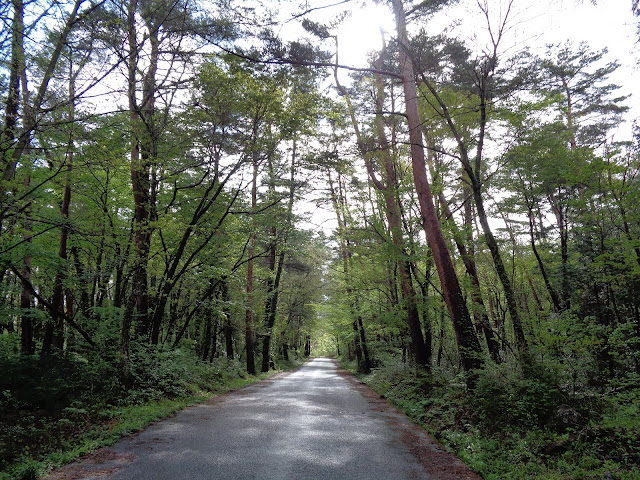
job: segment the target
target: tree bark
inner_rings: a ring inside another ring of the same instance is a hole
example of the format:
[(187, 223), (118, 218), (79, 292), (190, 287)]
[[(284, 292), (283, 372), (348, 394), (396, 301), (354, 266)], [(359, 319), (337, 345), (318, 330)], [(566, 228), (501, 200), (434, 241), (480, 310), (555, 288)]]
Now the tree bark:
[[(338, 226), (338, 232), (343, 270), (346, 282), (347, 296), (349, 299), (352, 317), (356, 316), (357, 307), (349, 277), (349, 258), (350, 254), (346, 237), (346, 219), (343, 211), (344, 207), (344, 200), (341, 188), (339, 184), (339, 191), (336, 190), (329, 168), (327, 172), (330, 190), (331, 201), (336, 214)], [(365, 371), (366, 367), (363, 361), (363, 357), (361, 345), (361, 336), (359, 330), (357, 318), (352, 321), (354, 348), (359, 371)]]
[(484, 140), (487, 123), (487, 112), (489, 76), (497, 61), (494, 55), (484, 67), (479, 77), (479, 104), (478, 108), (480, 115), (478, 138), (474, 163), (476, 167), (472, 165), (466, 143), (456, 126), (447, 106), (429, 80), (424, 77), (424, 83), (436, 100), (441, 109), (440, 113), (449, 126), (459, 148), (461, 164), (471, 183), (476, 212), (499, 279), (507, 301), (507, 305), (512, 322), (519, 359), (525, 369), (530, 368), (531, 358), (520, 316), (517, 307), (514, 290), (500, 253), (499, 246), (490, 227), (484, 205), (484, 200), (482, 194), (482, 161)]
[(213, 326), (212, 311), (211, 307), (207, 307), (204, 312), (205, 320), (205, 326), (204, 333), (202, 338), (200, 351), (201, 355), (200, 356), (202, 361), (206, 361), (209, 356), (209, 351), (211, 347), (212, 332)]
[(130, 353), (131, 331), (134, 324), (134, 312), (139, 313), (148, 307), (146, 294), (147, 288), (146, 262), (148, 254), (145, 249), (147, 231), (145, 227), (147, 219), (146, 207), (147, 203), (144, 182), (144, 169), (140, 161), (140, 146), (136, 127), (140, 120), (140, 115), (136, 96), (137, 82), (138, 45), (136, 24), (137, 0), (129, 0), (127, 7), (127, 38), (128, 46), (127, 71), (127, 89), (130, 124), (131, 145), (130, 160), (132, 187), (134, 202), (134, 223), (133, 279), (131, 294), (128, 299), (122, 319), (120, 371), (121, 379), (126, 386), (130, 385), (132, 381), (130, 373)]
[(548, 197), (554, 214), (556, 218), (556, 222), (558, 229), (560, 241), (561, 259), (561, 304), (564, 309), (570, 308), (570, 302), (568, 270), (568, 230), (567, 207), (563, 203), (560, 191), (557, 196), (554, 192), (549, 192)]
[(406, 113), (410, 139), (413, 177), (420, 208), (422, 220), (428, 243), (432, 251), (445, 299), (453, 324), (462, 365), (466, 375), (467, 385), (471, 388), (475, 387), (476, 375), (472, 372), (482, 366), (481, 351), (458, 279), (437, 216), (426, 171), (424, 149), (422, 144), (421, 123), (418, 110), (417, 93), (413, 64), (408, 52), (409, 50), (405, 14), (402, 0), (392, 0), (395, 14), (400, 68), (405, 98)]
[(218, 329), (218, 321), (217, 319), (213, 321), (213, 331), (211, 337), (211, 353), (209, 358), (209, 362), (212, 363), (217, 354)]
[[(429, 369), (431, 358), (430, 346), (426, 345), (421, 327), (418, 308), (416, 302), (416, 293), (411, 280), (401, 224), (397, 195), (397, 180), (395, 166), (390, 151), (390, 146), (385, 131), (382, 115), (384, 108), (384, 87), (381, 76), (377, 73), (376, 78), (377, 89), (376, 104), (375, 132), (377, 137), (385, 175), (385, 182), (380, 181), (377, 177), (368, 151), (364, 143), (353, 108), (346, 91), (340, 84), (336, 73), (335, 78), (337, 86), (341, 94), (345, 98), (361, 155), (365, 162), (366, 169), (375, 188), (383, 193), (385, 204), (385, 212), (397, 258), (396, 263), (400, 278), (401, 290), (407, 313), (406, 318), (412, 340), (415, 362), (419, 365)], [(376, 64), (376, 69), (381, 70), (381, 57)], [(361, 339), (364, 345), (364, 330), (361, 330)]]
[[(254, 231), (251, 236), (250, 246), (248, 250), (247, 275), (246, 294), (247, 292), (247, 306), (245, 314), (245, 334), (246, 356), (246, 362), (247, 372), (252, 375), (256, 373), (254, 354), (253, 314), (254, 267), (253, 255), (254, 256), (257, 239), (257, 232)], [(257, 184), (258, 166), (257, 159), (254, 155), (253, 164), (253, 171), (251, 193), (251, 201), (252, 211), (255, 211), (257, 204)], [(254, 230), (258, 227), (254, 218), (253, 225)]]
[[(63, 312), (65, 296), (63, 283), (67, 273), (67, 261), (68, 257), (67, 246), (69, 228), (64, 224), (61, 229), (58, 255), (62, 264), (56, 275), (54, 282), (54, 289), (51, 303), (56, 311)], [(49, 353), (52, 347), (62, 352), (64, 345), (64, 317), (55, 314), (46, 327), (42, 349), (42, 353)], [(71, 197), (71, 181), (74, 157), (74, 137), (72, 130), (68, 141), (66, 158), (67, 170), (60, 214), (64, 223), (68, 220)], [(69, 93), (69, 124), (73, 126), (75, 119), (75, 77), (71, 63), (70, 68)]]
[(275, 324), (276, 315), (280, 280), (283, 268), (285, 256), (284, 250), (281, 250), (278, 256), (277, 266), (274, 266), (276, 271), (275, 276), (267, 292), (267, 305), (265, 311), (265, 324), (266, 330), (263, 337), (262, 364), (261, 371), (266, 373), (269, 369), (270, 361), (270, 348), (273, 328)]
[(16, 136), (17, 132), (16, 129), (19, 112), (20, 84), (21, 73), (24, 69), (24, 6), (22, 0), (12, 0), (13, 12), (13, 17), (11, 27), (11, 52), (9, 78), (5, 107), (5, 122), (0, 140), (0, 146), (2, 154), (2, 163), (3, 171), (8, 168), (12, 161), (11, 156), (12, 149), (17, 140)]
[(552, 302), (554, 310), (558, 313), (562, 308), (561, 301), (551, 283), (544, 264), (537, 248), (535, 240), (534, 218), (532, 200), (530, 201), (525, 192), (525, 202), (527, 206), (528, 213), (529, 229), (530, 243), (539, 268), (543, 277), (544, 282)]
[(310, 335), (307, 335), (305, 338), (304, 351), (304, 355), (305, 357), (309, 357), (311, 353), (311, 339)]
[(228, 286), (228, 282), (226, 278), (221, 279), (221, 297), (224, 304), (223, 308), (224, 316), (224, 323), (225, 351), (228, 359), (232, 359), (234, 355), (233, 350), (233, 330), (231, 320), (231, 314), (228, 307), (229, 295)]
[[(495, 363), (501, 362), (498, 342), (495, 337), (482, 295), (473, 249), (466, 247), (474, 242), (469, 231), (466, 244), (463, 238), (463, 234), (456, 224), (448, 202), (441, 189), (438, 195), (441, 208), (453, 234), (453, 240), (463, 262), (467, 274), (471, 281), (471, 299), (475, 305), (473, 315), (479, 330), (484, 334), (485, 339), (490, 356)], [(470, 201), (467, 197), (464, 202), (465, 222), (466, 226), (470, 227), (472, 219)], [(435, 161), (431, 153), (427, 153), (427, 162), (429, 166), (432, 179), (436, 179), (436, 170)], [(432, 143), (425, 130), (424, 137), (428, 143)], [(468, 194), (468, 186), (464, 185), (465, 194)], [(434, 149), (436, 145), (430, 145), (430, 150)]]
[[(19, 135), (16, 135), (16, 141), (11, 144), (12, 151), (10, 156), (4, 154), (2, 169), (2, 178), (0, 182), (0, 222), (5, 218), (8, 182), (14, 177), (16, 166), (31, 143), (32, 134), (38, 123), (37, 116), (40, 111), (49, 89), (49, 84), (52, 78), (63, 48), (67, 41), (68, 36), (77, 20), (80, 7), (86, 0), (76, 0), (68, 16), (42, 74), (41, 80), (32, 103), (28, 100), (27, 77), (24, 59), (24, 2), (20, 0), (12, 0), (14, 11), (14, 17), (12, 25), (15, 29), (12, 34), (12, 69), (14, 65), (14, 59), (18, 59), (20, 82), (22, 86), (24, 100), (23, 105), (24, 115)], [(17, 57), (13, 56), (13, 47), (16, 47)], [(10, 85), (15, 91), (15, 83)], [(95, 4), (90, 10), (97, 8)]]
[[(265, 322), (266, 330), (263, 339), (263, 345), (262, 372), (267, 372), (270, 364), (269, 359), (269, 354), (273, 328), (275, 324), (280, 284), (285, 258), (285, 252), (284, 247), (287, 244), (289, 231), (292, 227), (292, 220), (293, 208), (295, 197), (295, 179), (297, 155), (297, 141), (293, 140), (289, 192), (284, 233), (281, 240), (281, 248), (278, 258), (275, 276), (267, 292), (267, 303), (265, 311)], [(276, 248), (276, 240), (275, 229), (272, 236), (273, 246), (272, 257), (268, 260), (275, 262)]]
[[(24, 355), (33, 355), (35, 352), (34, 329), (34, 319), (31, 310), (32, 306), (30, 285), (31, 279), (31, 254), (26, 254), (23, 258), (22, 283), (22, 287), (20, 299), (21, 331), (21, 353)], [(32, 243), (32, 232), (29, 225), (25, 223), (24, 230), (24, 240), (28, 246)], [(26, 178), (25, 183), (29, 183), (29, 177)]]

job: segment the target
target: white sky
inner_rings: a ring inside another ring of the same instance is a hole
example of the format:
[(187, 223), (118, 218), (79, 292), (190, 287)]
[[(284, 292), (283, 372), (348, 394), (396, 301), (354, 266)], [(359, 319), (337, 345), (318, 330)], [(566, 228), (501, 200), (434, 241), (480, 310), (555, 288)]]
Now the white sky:
[[(561, 42), (569, 38), (586, 41), (595, 48), (607, 47), (618, 56), (637, 61), (640, 57), (635, 39), (636, 19), (631, 12), (631, 0), (600, 0), (595, 7), (589, 0), (541, 0), (534, 2), (527, 0), (515, 0), (512, 16), (513, 34), (530, 44), (544, 45), (551, 42)], [(349, 58), (355, 63), (363, 66), (366, 62), (366, 53), (380, 45), (380, 27), (393, 33), (393, 19), (389, 6), (381, 4), (377, 5), (371, 0), (363, 8), (361, 0), (348, 3), (361, 8), (352, 9), (353, 13), (340, 30), (341, 50), (349, 48)], [(479, 17), (479, 11), (475, 0), (461, 0), (458, 5), (445, 9), (446, 17), (450, 22), (461, 21), (461, 30), (477, 29), (483, 27), (481, 18), (478, 25), (473, 25)], [(339, 6), (329, 9), (319, 10), (310, 17), (316, 19), (327, 18), (328, 12), (338, 13), (345, 7)], [(493, 12), (498, 13), (501, 3), (504, 8), (505, 0), (489, 0)], [(335, 3), (330, 0), (314, 0), (310, 4), (314, 6)], [(438, 22), (441, 26), (445, 22)]]
[[(617, 60), (621, 66), (611, 80), (621, 86), (620, 94), (633, 94), (640, 82), (640, 45), (637, 41), (637, 18), (631, 14), (631, 0), (599, 0), (595, 6), (590, 0), (515, 0), (511, 16), (511, 29), (503, 45), (510, 49), (519, 49), (528, 46), (536, 53), (542, 54), (547, 44), (564, 42), (570, 39), (577, 43), (585, 40), (594, 51), (607, 47), (609, 51), (606, 61)], [(320, 22), (326, 22), (347, 8), (351, 8), (353, 13), (338, 31), (341, 64), (362, 67), (367, 66), (367, 54), (381, 47), (381, 28), (393, 35), (394, 29), (393, 16), (386, 0), (377, 5), (373, 1), (353, 0), (349, 3), (313, 12), (308, 18)], [(458, 5), (446, 9), (444, 13), (432, 22), (433, 34), (439, 29), (455, 24), (461, 38), (471, 39), (480, 47), (486, 34), (486, 24), (480, 13), (476, 0), (461, 0)], [(616, 140), (630, 139), (631, 121), (640, 118), (640, 93), (626, 100), (631, 109), (627, 116), (628, 122), (620, 127), (614, 134)], [(334, 217), (330, 212), (316, 212), (312, 221), (320, 228), (333, 227), (334, 222), (326, 217)], [(508, 0), (487, 0), (492, 14), (498, 14)], [(336, 4), (340, 0), (309, 0), (309, 6), (314, 7)], [(341, 75), (346, 81), (348, 73)]]
[[(538, 1), (516, 0), (512, 14), (512, 28), (505, 44), (520, 48), (525, 45), (541, 52), (548, 43), (562, 43), (571, 38), (574, 42), (586, 41), (594, 51), (606, 47), (610, 50), (608, 60), (618, 60), (622, 65), (613, 80), (622, 87), (622, 93), (631, 94), (640, 82), (640, 46), (637, 42), (637, 18), (631, 14), (631, 0), (599, 0), (595, 6), (588, 0), (544, 0)], [(388, 6), (382, 4), (376, 5), (370, 0), (367, 6), (354, 9), (353, 14), (339, 31), (339, 37), (341, 62), (356, 66), (367, 66), (367, 53), (381, 47), (380, 27), (393, 33), (393, 17)], [(475, 0), (462, 0), (458, 5), (446, 9), (446, 14), (441, 16), (434, 24), (434, 30), (455, 22), (461, 22), (456, 31), (463, 32), (460, 37), (476, 35), (479, 43), (485, 33), (485, 26)], [(630, 115), (634, 118), (640, 117), (640, 95), (628, 101), (634, 112)], [(336, 14), (342, 10), (343, 5), (317, 12), (316, 18), (326, 18), (327, 12), (332, 11)], [(493, 12), (498, 13), (500, 6), (504, 7), (506, 0), (488, 0)], [(335, 3), (331, 0), (314, 0), (311, 5), (323, 5)], [(362, 1), (353, 1), (354, 6), (362, 5)]]

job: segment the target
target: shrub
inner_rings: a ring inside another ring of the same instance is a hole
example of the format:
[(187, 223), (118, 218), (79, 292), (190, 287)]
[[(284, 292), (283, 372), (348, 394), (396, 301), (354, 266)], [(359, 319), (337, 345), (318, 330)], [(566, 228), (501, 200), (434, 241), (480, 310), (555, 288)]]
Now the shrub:
[(556, 409), (567, 403), (568, 399), (563, 392), (552, 374), (541, 370), (525, 376), (506, 364), (500, 365), (489, 365), (479, 373), (477, 386), (471, 398), (472, 407), (478, 419), (478, 423), (484, 428), (491, 431), (507, 430), (511, 427), (524, 428), (534, 428), (543, 426), (552, 418)]

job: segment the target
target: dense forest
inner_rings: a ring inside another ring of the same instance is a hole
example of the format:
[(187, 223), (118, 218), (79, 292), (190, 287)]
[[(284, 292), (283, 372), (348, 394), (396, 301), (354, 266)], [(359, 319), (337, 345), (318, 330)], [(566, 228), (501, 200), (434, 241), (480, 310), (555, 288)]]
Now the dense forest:
[[(311, 355), (333, 355), (430, 430), (485, 478), (640, 478), (640, 126), (630, 127), (627, 139), (611, 132), (632, 123), (632, 102), (611, 79), (620, 65), (607, 51), (569, 40), (540, 51), (510, 47), (516, 0), (470, 2), (489, 40), (479, 43), (431, 27), (431, 20), (451, 8), (450, 1), (381, 0), (394, 27), (363, 68), (342, 64), (336, 33), (348, 5), (181, 0), (1, 1), (0, 125), (0, 471), (9, 478), (34, 478), (50, 465), (63, 462), (70, 443), (92, 445), (87, 436), (97, 424), (111, 430), (122, 410), (214, 392), (218, 385), (289, 367)], [(278, 10), (299, 27), (299, 38), (281, 37)], [(638, 4), (629, 5), (628, 22), (637, 22)], [(329, 22), (312, 15), (329, 9)]]

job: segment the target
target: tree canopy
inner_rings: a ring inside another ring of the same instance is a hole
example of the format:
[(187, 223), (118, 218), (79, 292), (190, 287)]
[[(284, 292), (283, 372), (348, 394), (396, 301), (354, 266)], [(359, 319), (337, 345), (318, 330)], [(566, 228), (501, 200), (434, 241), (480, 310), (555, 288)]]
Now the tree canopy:
[[(281, 38), (282, 21), (261, 2), (121, 0), (14, 1), (1, 3), (0, 72), (1, 154), (0, 207), (0, 364), (12, 375), (0, 381), (5, 431), (24, 432), (2, 447), (0, 468), (8, 468), (37, 442), (20, 416), (27, 410), (40, 426), (78, 406), (99, 411), (107, 405), (148, 400), (151, 390), (168, 397), (195, 387), (186, 379), (197, 372), (265, 372), (310, 355), (336, 355), (364, 375), (409, 366), (410, 381), (424, 381), (422, 411), (444, 384), (461, 390), (476, 428), (506, 436), (500, 422), (558, 436), (567, 444), (583, 434), (597, 436), (595, 422), (631, 414), (640, 376), (640, 128), (623, 139), (614, 129), (633, 122), (632, 100), (612, 79), (620, 65), (607, 51), (569, 40), (540, 51), (511, 47), (513, 1), (502, 2), (502, 10), (487, 0), (470, 6), (485, 25), (486, 42), (438, 29), (436, 20), (453, 2), (389, 0), (383, 3), (394, 26), (364, 67), (344, 64), (336, 31), (346, 16), (343, 5), (301, 7), (283, 1), (287, 24), (297, 25), (298, 37)], [(620, 472), (638, 467), (638, 443), (616, 444)], [(39, 387), (60, 393), (59, 400), (43, 410)], [(52, 365), (48, 380), (31, 378), (42, 362)], [(65, 381), (65, 371), (84, 372), (86, 383)], [(158, 367), (162, 362), (184, 369), (184, 379)], [(330, 8), (336, 19), (325, 22), (313, 12)], [(559, 426), (558, 415), (569, 410), (574, 419)], [(603, 465), (607, 457), (600, 449), (594, 456)]]

